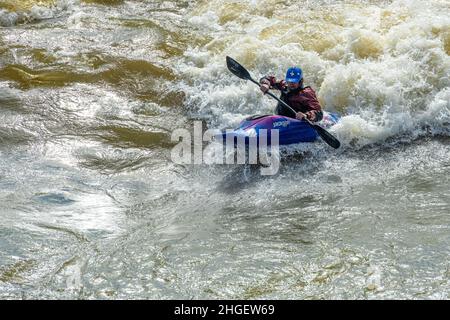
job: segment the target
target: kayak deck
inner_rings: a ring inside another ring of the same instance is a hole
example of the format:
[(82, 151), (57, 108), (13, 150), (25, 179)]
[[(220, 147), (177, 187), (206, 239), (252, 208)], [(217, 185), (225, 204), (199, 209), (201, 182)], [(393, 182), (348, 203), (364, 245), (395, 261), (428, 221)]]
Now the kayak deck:
[[(217, 136), (216, 140), (222, 139), (223, 142), (232, 141), (236, 144), (239, 140), (249, 144), (251, 137), (258, 137), (258, 143), (262, 135), (266, 135), (268, 144), (271, 144), (272, 130), (274, 129), (278, 130), (280, 145), (286, 145), (305, 142), (313, 142), (317, 140), (319, 136), (317, 132), (307, 121), (290, 118), (285, 116), (273, 115), (254, 115), (243, 120), (236, 129), (223, 131), (221, 135)], [(335, 114), (324, 112), (324, 117), (318, 124), (324, 128), (327, 128), (335, 124), (339, 121), (339, 116)]]

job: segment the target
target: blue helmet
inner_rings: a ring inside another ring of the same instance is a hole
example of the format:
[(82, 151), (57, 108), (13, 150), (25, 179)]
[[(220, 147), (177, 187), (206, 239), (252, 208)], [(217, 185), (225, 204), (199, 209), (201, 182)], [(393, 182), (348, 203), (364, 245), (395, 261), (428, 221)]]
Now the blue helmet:
[(288, 82), (299, 83), (302, 78), (303, 78), (302, 71), (299, 67), (290, 67), (287, 71), (285, 81)]

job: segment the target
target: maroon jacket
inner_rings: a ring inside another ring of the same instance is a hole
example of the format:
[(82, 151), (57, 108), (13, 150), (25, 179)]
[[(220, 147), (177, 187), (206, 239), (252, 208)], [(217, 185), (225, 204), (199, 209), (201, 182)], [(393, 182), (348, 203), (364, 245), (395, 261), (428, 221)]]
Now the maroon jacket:
[[(316, 118), (315, 121), (320, 121), (323, 115), (322, 113), (322, 109), (314, 91), (310, 86), (297, 89), (292, 91), (288, 90), (287, 83), (283, 80), (277, 81), (275, 77), (269, 76), (262, 78), (260, 82), (266, 79), (270, 82), (270, 86), (275, 89), (280, 90), (282, 93), (280, 98), (290, 106), (297, 112), (307, 113), (308, 118), (314, 114)], [(284, 110), (283, 115), (295, 117), (290, 110)], [(277, 108), (277, 112), (283, 109), (279, 105)]]

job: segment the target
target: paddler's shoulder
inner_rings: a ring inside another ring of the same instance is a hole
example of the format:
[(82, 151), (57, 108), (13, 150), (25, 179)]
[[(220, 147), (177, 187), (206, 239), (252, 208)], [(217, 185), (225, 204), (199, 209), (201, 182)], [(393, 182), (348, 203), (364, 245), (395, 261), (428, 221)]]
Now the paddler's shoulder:
[(301, 93), (306, 94), (314, 94), (314, 95), (316, 94), (313, 88), (309, 86), (307, 86), (303, 87), (300, 91)]

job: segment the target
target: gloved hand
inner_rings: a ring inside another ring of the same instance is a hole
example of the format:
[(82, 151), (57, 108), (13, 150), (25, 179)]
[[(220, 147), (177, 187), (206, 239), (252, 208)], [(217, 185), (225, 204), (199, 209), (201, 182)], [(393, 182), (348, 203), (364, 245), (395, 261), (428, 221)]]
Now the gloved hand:
[(305, 113), (299, 112), (296, 113), (296, 119), (301, 120), (305, 117), (310, 121), (315, 122), (317, 117), (314, 111), (309, 111)]
[(315, 122), (317, 118), (316, 113), (313, 111), (309, 111), (305, 113), (305, 114), (308, 119), (309, 120), (313, 122)]
[(266, 79), (264, 79), (264, 78), (260, 80), (260, 89), (264, 94), (269, 90), (270, 86), (270, 81)]

